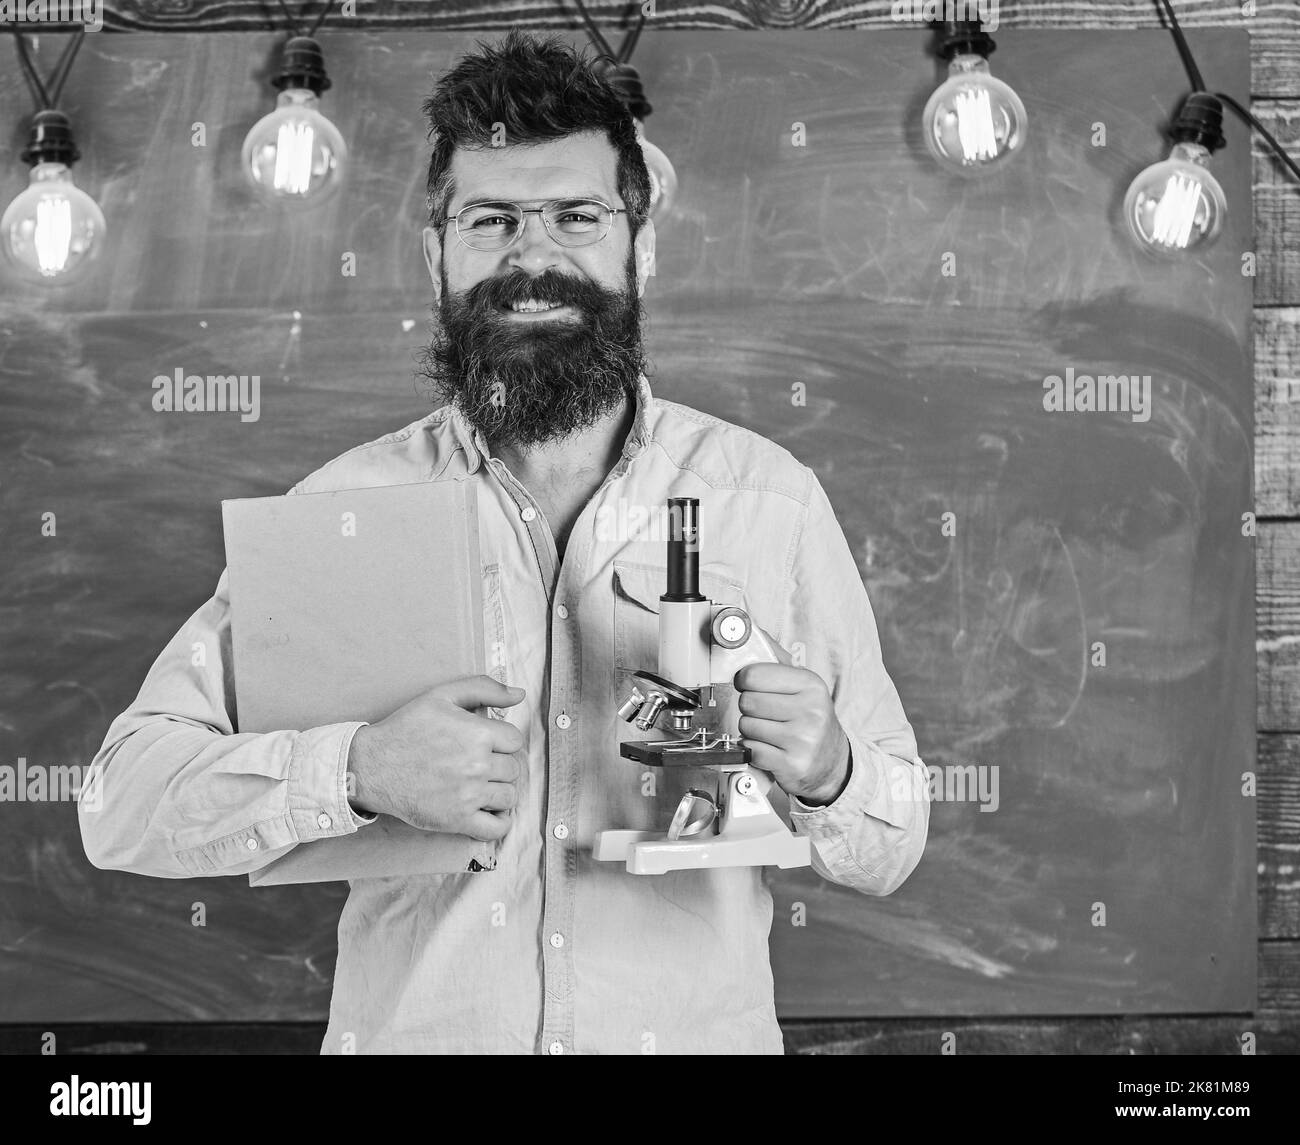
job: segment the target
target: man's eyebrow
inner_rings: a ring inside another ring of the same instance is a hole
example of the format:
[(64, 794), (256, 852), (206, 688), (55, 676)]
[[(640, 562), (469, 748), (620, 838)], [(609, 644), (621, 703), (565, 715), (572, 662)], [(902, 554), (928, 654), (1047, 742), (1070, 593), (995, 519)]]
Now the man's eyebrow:
[(448, 213), (453, 215), (466, 208), (487, 203), (510, 202), (518, 202), (524, 206), (534, 206), (550, 201), (556, 201), (567, 202), (572, 201), (595, 200), (608, 203), (610, 198), (602, 194), (592, 193), (583, 193), (522, 200), (511, 200), (502, 196), (494, 196), (484, 195), (472, 197), (455, 210), (449, 208)]

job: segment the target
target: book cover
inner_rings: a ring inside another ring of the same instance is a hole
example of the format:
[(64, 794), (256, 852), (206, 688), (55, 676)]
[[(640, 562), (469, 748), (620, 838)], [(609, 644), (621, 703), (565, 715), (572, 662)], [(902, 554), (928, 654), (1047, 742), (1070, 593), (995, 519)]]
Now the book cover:
[[(298, 730), (351, 720), (376, 722), (432, 686), (484, 670), (481, 572), (475, 490), (466, 479), (224, 501), (222, 506), (230, 589), (238, 731)], [(421, 831), (386, 815), (348, 835), (303, 843), (248, 877), (253, 886), (492, 869), (497, 845), (458, 835)]]

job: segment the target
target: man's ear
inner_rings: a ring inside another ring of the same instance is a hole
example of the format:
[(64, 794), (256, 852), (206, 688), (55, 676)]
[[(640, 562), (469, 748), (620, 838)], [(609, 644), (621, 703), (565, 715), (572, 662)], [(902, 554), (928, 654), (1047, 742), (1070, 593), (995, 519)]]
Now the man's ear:
[(653, 222), (647, 218), (637, 235), (634, 244), (638, 298), (644, 295), (647, 279), (655, 274), (655, 232)]
[(422, 233), (424, 254), (433, 285), (435, 302), (440, 303), (440, 292), (441, 288), (440, 273), (442, 257), (441, 243), (438, 230), (431, 226), (425, 226)]

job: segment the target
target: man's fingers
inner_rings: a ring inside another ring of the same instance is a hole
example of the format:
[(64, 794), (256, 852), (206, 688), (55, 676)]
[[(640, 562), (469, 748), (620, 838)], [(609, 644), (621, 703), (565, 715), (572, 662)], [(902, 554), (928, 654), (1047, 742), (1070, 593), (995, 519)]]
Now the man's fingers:
[(758, 691), (776, 693), (796, 694), (808, 688), (810, 683), (809, 676), (816, 676), (809, 669), (767, 662), (749, 664), (739, 669), (734, 678), (733, 685), (739, 691)]
[(525, 695), (524, 689), (505, 685), (486, 675), (477, 675), (449, 681), (430, 690), (433, 695), (470, 711), (476, 708), (491, 706), (501, 708), (509, 707), (521, 702)]
[(783, 749), (788, 746), (790, 740), (787, 723), (783, 721), (774, 721), (743, 715), (738, 722), (738, 729), (742, 738), (747, 741), (751, 740)]
[(488, 769), (488, 778), (493, 781), (509, 783), (517, 783), (522, 777), (524, 768), (522, 761), (517, 753), (494, 752), (489, 762)]
[(480, 810), (470, 817), (466, 825), (465, 833), (472, 838), (488, 841), (499, 840), (507, 834), (512, 824), (512, 817), (508, 812), (496, 813)]
[(489, 727), (489, 745), (494, 752), (509, 754), (521, 750), (524, 745), (524, 738), (522, 733), (512, 724), (504, 720), (492, 719), (485, 717), (478, 717)]
[(807, 706), (801, 697), (786, 693), (774, 693), (759, 691), (739, 691), (737, 697), (738, 708), (741, 714), (769, 720), (784, 721), (796, 719), (805, 714)]
[(774, 772), (782, 768), (783, 758), (780, 749), (763, 743), (755, 742), (748, 745), (751, 751), (752, 759), (750, 766), (753, 769), (760, 770), (767, 774), (775, 781)]
[(518, 797), (517, 789), (512, 783), (500, 782), (492, 782), (487, 785), (487, 792), (481, 805), (481, 810), (498, 811), (510, 811), (517, 805)]

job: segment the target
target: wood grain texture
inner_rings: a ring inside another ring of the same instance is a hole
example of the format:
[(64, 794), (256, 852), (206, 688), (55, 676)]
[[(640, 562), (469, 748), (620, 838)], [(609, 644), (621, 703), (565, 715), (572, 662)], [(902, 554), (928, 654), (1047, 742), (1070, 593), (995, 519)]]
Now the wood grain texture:
[[(1254, 247), (1258, 260), (1255, 284), (1255, 304), (1260, 307), (1294, 307), (1300, 302), (1300, 182), (1289, 173), (1258, 133), (1251, 131), (1255, 239)], [(1283, 102), (1255, 104), (1252, 112), (1296, 161), (1300, 163), (1300, 99)], [(1233, 116), (1226, 130), (1238, 146), (1246, 139), (1246, 128)]]
[[(1292, 518), (1300, 514), (1300, 389), (1300, 307), (1270, 309), (1256, 307), (1254, 314), (1254, 344), (1256, 377), (1255, 440), (1255, 511), (1261, 517)], [(1286, 730), (1265, 723), (1262, 730)], [(1267, 664), (1261, 659), (1261, 672)]]
[[(1259, 931), (1261, 939), (1300, 939), (1300, 736), (1260, 734), (1257, 746), (1258, 791), (1257, 796), (1258, 833)], [(1266, 992), (1266, 982), (1260, 982), (1261, 1004), (1278, 1009), (1300, 1009), (1300, 1004), (1283, 1003), (1280, 998)]]
[(1258, 725), (1261, 730), (1290, 732), (1300, 728), (1300, 523), (1287, 521), (1265, 524), (1260, 528), (1257, 555), (1257, 577)]

